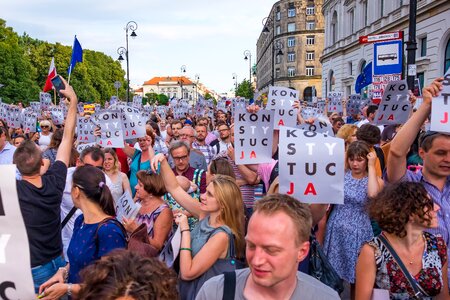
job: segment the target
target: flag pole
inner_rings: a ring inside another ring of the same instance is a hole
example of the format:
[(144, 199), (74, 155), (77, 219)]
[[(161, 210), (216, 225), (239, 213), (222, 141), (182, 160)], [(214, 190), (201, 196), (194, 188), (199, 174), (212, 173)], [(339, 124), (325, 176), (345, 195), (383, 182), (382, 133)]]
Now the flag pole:
[(69, 69), (68, 84), (70, 84), (70, 80), (72, 68), (71, 64), (69, 67)]
[(54, 96), (54, 104), (56, 107), (56, 92), (55, 88), (53, 88)]

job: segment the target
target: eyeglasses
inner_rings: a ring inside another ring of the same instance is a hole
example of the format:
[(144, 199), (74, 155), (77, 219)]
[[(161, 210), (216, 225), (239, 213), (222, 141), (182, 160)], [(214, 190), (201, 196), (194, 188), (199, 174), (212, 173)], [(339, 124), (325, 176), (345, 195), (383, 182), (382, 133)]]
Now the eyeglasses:
[(183, 161), (187, 159), (188, 158), (187, 154), (186, 156), (174, 157), (173, 156), (174, 161), (178, 161), (176, 160), (180, 161)]
[(185, 134), (180, 134), (180, 137), (188, 137), (193, 138), (194, 136), (193, 135)]
[(411, 172), (417, 173), (424, 167), (420, 165), (410, 165), (406, 168), (408, 168), (408, 170), (413, 171)]
[(98, 168), (99, 170), (103, 170), (103, 166), (95, 166), (91, 164), (87, 163), (84, 163), (81, 159), (80, 161), (86, 166), (90, 166)]

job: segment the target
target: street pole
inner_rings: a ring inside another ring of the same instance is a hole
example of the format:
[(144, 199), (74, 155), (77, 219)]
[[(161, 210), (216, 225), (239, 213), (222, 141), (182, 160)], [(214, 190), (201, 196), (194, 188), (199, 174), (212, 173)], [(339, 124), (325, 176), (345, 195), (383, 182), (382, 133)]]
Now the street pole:
[(130, 29), (132, 32), (130, 36), (134, 38), (137, 36), (135, 32), (136, 31), (138, 26), (136, 22), (132, 21), (129, 21), (126, 25), (125, 29), (126, 33), (126, 47), (119, 47), (117, 51), (119, 55), (119, 59), (117, 60), (121, 61), (123, 60), (123, 56), (121, 55), (125, 54), (125, 57), (127, 65), (127, 102), (129, 102), (130, 88), (129, 64), (129, 47), (128, 38), (129, 34), (128, 33)]
[(180, 83), (181, 93), (181, 98), (179, 99), (183, 99), (183, 73), (186, 73), (186, 66), (184, 65), (182, 65), (180, 69), (181, 71)]
[(247, 60), (248, 58), (249, 64), (249, 82), (251, 86), (251, 76), (252, 72), (251, 67), (251, 52), (249, 50), (245, 50), (244, 53), (244, 60)]
[(416, 75), (416, 56), (415, 58), (417, 48), (416, 37), (416, 26), (417, 4), (417, 0), (410, 0), (409, 13), (409, 29), (407, 45), (406, 52), (407, 50), (407, 81), (409, 90), (414, 90), (414, 82)]

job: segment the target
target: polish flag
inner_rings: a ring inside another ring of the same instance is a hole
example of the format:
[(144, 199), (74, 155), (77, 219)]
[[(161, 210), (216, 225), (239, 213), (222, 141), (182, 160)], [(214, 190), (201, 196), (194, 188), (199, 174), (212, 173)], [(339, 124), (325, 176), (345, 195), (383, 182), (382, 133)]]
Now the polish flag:
[(50, 91), (53, 87), (51, 80), (51, 79), (57, 75), (56, 70), (56, 68), (54, 62), (54, 58), (52, 58), (51, 63), (46, 81), (44, 86), (43, 91), (44, 92)]

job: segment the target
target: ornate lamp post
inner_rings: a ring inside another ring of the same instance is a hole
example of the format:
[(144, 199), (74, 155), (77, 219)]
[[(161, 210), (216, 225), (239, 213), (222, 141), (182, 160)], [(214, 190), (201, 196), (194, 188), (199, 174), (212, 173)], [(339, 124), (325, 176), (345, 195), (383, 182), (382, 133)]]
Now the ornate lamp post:
[(249, 82), (251, 86), (252, 82), (251, 84), (252, 77), (250, 76), (252, 75), (251, 58), (251, 52), (249, 50), (245, 50), (244, 53), (244, 60), (248, 60), (249, 62)]
[(132, 31), (130, 35), (133, 39), (138, 35), (134, 32), (136, 31), (138, 27), (137, 23), (133, 21), (129, 21), (126, 25), (125, 29), (126, 33), (126, 47), (120, 47), (116, 50), (119, 55), (118, 61), (122, 61), (124, 60), (123, 55), (125, 55), (125, 57), (127, 64), (127, 102), (129, 102), (130, 87), (129, 66), (129, 51), (128, 42), (129, 30), (131, 30)]

